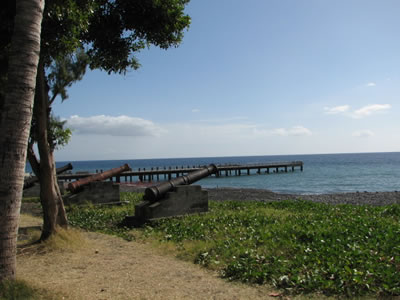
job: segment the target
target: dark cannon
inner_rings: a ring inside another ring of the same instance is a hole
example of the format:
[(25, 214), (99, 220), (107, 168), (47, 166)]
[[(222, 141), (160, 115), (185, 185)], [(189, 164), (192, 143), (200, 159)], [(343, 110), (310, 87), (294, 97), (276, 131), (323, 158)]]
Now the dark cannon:
[[(39, 179), (35, 176), (28, 178), (24, 181), (24, 184), (23, 189), (26, 189), (32, 187), (35, 183), (39, 181)], [(66, 171), (74, 169), (71, 163), (68, 163), (68, 164), (62, 167), (56, 169), (56, 174), (58, 175)]]
[(68, 164), (62, 167), (56, 169), (56, 173), (57, 175), (67, 171), (70, 170), (74, 169), (73, 168), (72, 164), (70, 163), (68, 163)]
[(102, 181), (117, 175), (125, 171), (130, 171), (131, 169), (128, 164), (124, 164), (123, 166), (105, 171), (105, 172), (86, 177), (68, 184), (67, 190), (73, 193), (79, 192), (84, 186), (89, 184), (89, 183), (98, 181)]
[(155, 202), (160, 199), (168, 192), (173, 190), (176, 186), (181, 185), (189, 185), (199, 180), (207, 177), (212, 174), (218, 173), (218, 168), (213, 164), (208, 166), (196, 171), (191, 172), (186, 175), (181, 176), (159, 184), (151, 187), (146, 188), (144, 198), (144, 200), (151, 202)]

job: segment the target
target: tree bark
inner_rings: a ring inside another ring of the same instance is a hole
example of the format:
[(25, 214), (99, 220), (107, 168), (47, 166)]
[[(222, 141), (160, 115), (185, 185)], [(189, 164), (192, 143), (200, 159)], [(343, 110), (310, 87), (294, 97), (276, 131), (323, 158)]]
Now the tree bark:
[(33, 172), (37, 178), (40, 178), (40, 165), (38, 160), (33, 149), (33, 145), (32, 143), (28, 143), (27, 154), (27, 158), (31, 167)]
[(37, 67), (39, 58), (40, 46), (41, 23), (43, 18), (44, 0), (16, 0), (16, 16), (9, 60), (8, 78), (6, 94), (0, 116), (0, 282), (6, 279), (15, 279), (16, 267), (16, 247), (19, 217), (23, 187), (28, 140), (31, 123), (33, 102), (35, 91)]
[(37, 76), (37, 83), (34, 106), (34, 111), (36, 122), (36, 135), (40, 159), (39, 166), (39, 176), (38, 176), (40, 184), (40, 198), (43, 210), (43, 228), (40, 240), (46, 240), (57, 231), (57, 226), (67, 227), (68, 223), (62, 198), (57, 181), (55, 165), (53, 151), (50, 146), (48, 139), (48, 124), (50, 116), (50, 111), (48, 95), (48, 91), (46, 86), (44, 66), (41, 60), (39, 64)]

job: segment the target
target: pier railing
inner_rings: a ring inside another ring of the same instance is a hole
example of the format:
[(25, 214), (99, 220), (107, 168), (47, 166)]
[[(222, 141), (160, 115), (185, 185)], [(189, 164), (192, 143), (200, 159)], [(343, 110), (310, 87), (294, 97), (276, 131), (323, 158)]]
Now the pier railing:
[[(140, 168), (136, 170), (123, 172), (110, 178), (109, 180), (119, 183), (120, 182), (136, 182), (170, 180), (175, 177), (186, 175), (191, 172), (204, 168), (204, 166), (197, 165), (199, 166), (187, 166)], [(217, 165), (218, 170), (213, 176), (219, 177), (222, 176), (235, 176), (259, 174), (266, 174), (284, 172), (294, 172), (297, 167), (301, 171), (303, 171), (303, 161), (291, 161), (289, 162), (276, 162), (253, 164), (247, 164), (243, 165), (237, 164)], [(78, 180), (95, 174), (87, 172), (81, 172), (81, 173), (57, 175), (59, 180), (68, 181)], [(98, 169), (97, 173), (101, 173), (103, 171)]]

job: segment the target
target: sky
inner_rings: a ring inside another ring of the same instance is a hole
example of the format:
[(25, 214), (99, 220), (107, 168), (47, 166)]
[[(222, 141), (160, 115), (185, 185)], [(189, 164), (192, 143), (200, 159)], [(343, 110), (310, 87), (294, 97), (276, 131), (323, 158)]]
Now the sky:
[(152, 47), (137, 54), (142, 68), (124, 75), (111, 75), (98, 71), (88, 71), (83, 80), (75, 84), (68, 90), (69, 98), (62, 103), (59, 98), (54, 105), (53, 112), (67, 121), (67, 126), (73, 130), (71, 142), (55, 153), (57, 161), (232, 156), (339, 153), (400, 151), (400, 17), (400, 0), (191, 0), (185, 11), (191, 16), (192, 22), (179, 47), (163, 50)]

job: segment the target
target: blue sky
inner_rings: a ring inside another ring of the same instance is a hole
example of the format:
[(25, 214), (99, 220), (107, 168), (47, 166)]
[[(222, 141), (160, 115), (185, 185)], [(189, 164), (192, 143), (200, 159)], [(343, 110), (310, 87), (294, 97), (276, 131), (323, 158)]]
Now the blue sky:
[(70, 98), (63, 103), (57, 102), (52, 111), (66, 120), (73, 133), (70, 143), (55, 154), (58, 160), (122, 159), (215, 156), (264, 155), (400, 151), (400, 42), (399, 0), (248, 0), (192, 0), (185, 11), (192, 17), (192, 23), (180, 46), (166, 51), (151, 47), (138, 54), (142, 67), (123, 76), (90, 70), (81, 81), (69, 89)]

